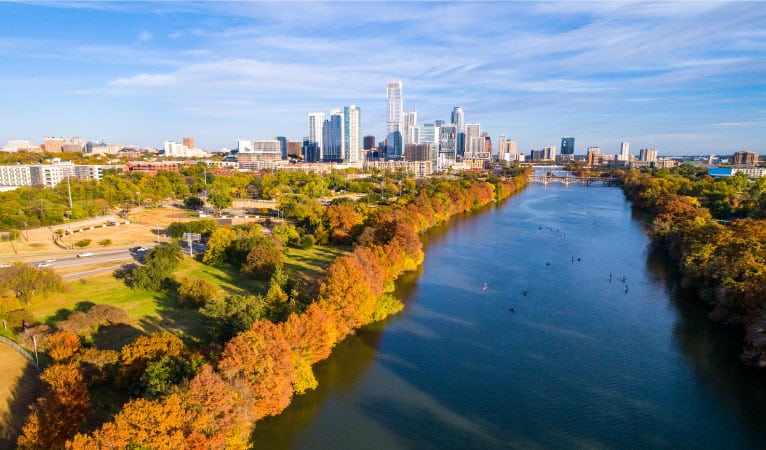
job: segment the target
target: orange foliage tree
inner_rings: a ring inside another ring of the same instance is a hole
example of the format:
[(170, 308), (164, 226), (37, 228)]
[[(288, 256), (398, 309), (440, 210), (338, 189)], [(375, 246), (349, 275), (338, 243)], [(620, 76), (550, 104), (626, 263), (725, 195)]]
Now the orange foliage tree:
[(36, 449), (57, 449), (64, 448), (66, 440), (70, 438), (78, 431), (78, 427), (83, 423), (90, 407), (86, 383), (76, 363), (52, 365), (42, 373), (41, 379), (44, 383), (44, 393), (31, 408), (31, 412), (19, 438), (17, 444), (19, 449), (29, 450)]
[(252, 328), (238, 335), (226, 344), (218, 367), (224, 375), (240, 392), (248, 400), (254, 420), (281, 412), (290, 402), (293, 392), (292, 386), (295, 376), (291, 350), (281, 327), (271, 322), (261, 320), (254, 323)]
[(72, 332), (66, 331), (61, 331), (54, 333), (47, 338), (46, 346), (48, 355), (56, 361), (63, 361), (67, 360), (77, 353), (80, 349), (82, 344), (78, 335)]

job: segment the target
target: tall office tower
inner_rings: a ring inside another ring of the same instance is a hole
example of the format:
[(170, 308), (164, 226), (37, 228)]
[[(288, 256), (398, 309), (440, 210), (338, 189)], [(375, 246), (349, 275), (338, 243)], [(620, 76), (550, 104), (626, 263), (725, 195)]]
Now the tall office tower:
[(742, 150), (744, 151), (735, 152), (732, 157), (732, 165), (756, 165), (759, 161), (759, 154), (748, 150)]
[(311, 148), (312, 156), (316, 155), (320, 160), (322, 157), (322, 149), (323, 127), (325, 119), (325, 113), (308, 113), (308, 120), (309, 132), (308, 139), (309, 143), (316, 144)]
[(484, 139), (482, 152), (484, 152), (483, 158), (492, 160), (493, 149), (490, 136), (489, 136), (488, 132), (484, 131), (486, 132), (482, 132), (482, 138)]
[(342, 112), (338, 109), (330, 111), (329, 118), (325, 120), (323, 129), (322, 152), (322, 161), (333, 162), (338, 162), (343, 161), (344, 149), (344, 118)]
[(362, 144), (360, 108), (355, 105), (351, 105), (344, 108), (344, 147), (345, 151), (344, 156), (344, 162), (351, 163), (357, 163), (362, 161)]
[(402, 85), (401, 81), (388, 83), (387, 94), (387, 122), (388, 132), (387, 139), (386, 158), (401, 159), (403, 152), (403, 108)]
[(511, 140), (506, 140), (504, 139), (499, 147), (498, 156), (498, 160), (503, 161), (510, 162), (518, 160), (518, 145), (515, 141)]
[(195, 143), (195, 141), (193, 137), (183, 137), (182, 140), (182, 144), (187, 147), (187, 148), (192, 149), (196, 148)]
[(446, 124), (444, 120), (436, 120), (435, 119), (434, 124), (436, 127), (440, 127)]
[(465, 142), (465, 158), (474, 158), (476, 153), (483, 152), (483, 145), (484, 141), (481, 137), (481, 126), (477, 123), (466, 123)]
[(283, 136), (277, 136), (276, 138), (280, 143), (280, 156), (282, 160), (286, 160), (288, 159), (287, 154), (288, 154), (287, 147), (287, 138)]
[(640, 161), (649, 162), (656, 162), (657, 158), (657, 150), (653, 148), (647, 148), (643, 149), (640, 149), (640, 155), (639, 157)]
[(429, 123), (422, 126), (420, 132), (420, 143), (438, 143), (439, 131), (439, 127), (433, 123)]
[(629, 151), (629, 143), (627, 142), (622, 142), (620, 152), (617, 157), (618, 162), (619, 161), (628, 161), (630, 160)]
[(363, 149), (366, 150), (372, 150), (376, 148), (376, 141), (375, 136), (369, 135), (368, 136), (364, 136), (363, 141)]
[(403, 118), (403, 125), (404, 129), (403, 133), (404, 145), (409, 144), (416, 143), (414, 136), (414, 130), (417, 126), (417, 111), (413, 110), (412, 112), (408, 113), (404, 113)]
[(502, 152), (506, 141), (506, 135), (502, 133), (501, 133), (498, 138), (498, 155)]
[(439, 127), (439, 145), (437, 166), (440, 170), (451, 166), (456, 162), (457, 150), (457, 129), (456, 125), (450, 124)]
[(461, 106), (457, 106), (452, 109), (451, 118), (451, 123), (457, 126), (458, 133), (465, 132), (465, 127), (464, 114), (463, 110)]
[(575, 147), (575, 137), (561, 137), (561, 155), (573, 155)]

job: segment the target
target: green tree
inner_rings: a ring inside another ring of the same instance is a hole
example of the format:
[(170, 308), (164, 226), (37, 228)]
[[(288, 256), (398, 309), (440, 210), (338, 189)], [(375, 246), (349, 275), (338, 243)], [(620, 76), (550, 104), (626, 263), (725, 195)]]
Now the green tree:
[(253, 246), (247, 255), (246, 260), (242, 267), (242, 274), (247, 277), (260, 280), (266, 280), (270, 278), (278, 268), (282, 268), (284, 263), (284, 259), (281, 246), (273, 240), (269, 239), (262, 239)]
[(262, 296), (232, 294), (222, 299), (212, 301), (206, 304), (200, 311), (205, 318), (208, 332), (213, 341), (221, 344), (227, 341), (240, 332), (250, 328), (254, 322), (264, 317), (266, 309), (265, 301)]

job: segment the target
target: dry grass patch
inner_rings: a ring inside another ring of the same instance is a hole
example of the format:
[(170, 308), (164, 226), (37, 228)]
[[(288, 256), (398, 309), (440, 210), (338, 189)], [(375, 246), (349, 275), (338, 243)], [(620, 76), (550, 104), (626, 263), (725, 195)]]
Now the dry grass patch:
[(28, 405), (34, 401), (39, 391), (39, 380), (33, 365), (19, 353), (8, 345), (0, 344), (0, 448), (14, 448), (17, 436), (22, 426), (28, 410)]

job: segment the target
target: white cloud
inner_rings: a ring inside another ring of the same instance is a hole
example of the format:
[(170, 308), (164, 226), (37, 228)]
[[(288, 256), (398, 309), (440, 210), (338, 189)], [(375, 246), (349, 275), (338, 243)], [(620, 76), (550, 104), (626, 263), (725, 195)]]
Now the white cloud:
[(143, 42), (149, 41), (153, 39), (153, 34), (146, 30), (142, 30), (139, 34), (138, 39)]

